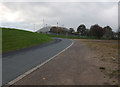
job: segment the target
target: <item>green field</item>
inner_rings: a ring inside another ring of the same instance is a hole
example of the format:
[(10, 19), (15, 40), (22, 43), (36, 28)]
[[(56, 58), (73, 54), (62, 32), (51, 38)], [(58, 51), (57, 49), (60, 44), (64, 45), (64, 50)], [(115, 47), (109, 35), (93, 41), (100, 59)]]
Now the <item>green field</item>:
[(52, 39), (45, 34), (40, 34), (32, 32), (22, 30), (16, 29), (6, 28), (0, 28), (1, 29), (2, 29), (2, 52), (7, 52), (13, 50), (15, 50), (27, 47), (34, 46), (36, 45), (45, 43), (51, 41)]

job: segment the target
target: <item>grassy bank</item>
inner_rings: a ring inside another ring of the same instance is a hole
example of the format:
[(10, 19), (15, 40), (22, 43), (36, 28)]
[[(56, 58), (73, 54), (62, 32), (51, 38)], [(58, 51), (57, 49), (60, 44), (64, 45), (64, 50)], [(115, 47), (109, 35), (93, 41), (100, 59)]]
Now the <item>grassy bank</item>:
[(34, 46), (36, 45), (45, 43), (51, 41), (52, 39), (45, 34), (40, 34), (27, 31), (15, 29), (6, 28), (2, 28), (2, 51), (5, 52), (13, 50), (15, 50), (27, 47)]
[(95, 39), (92, 37), (82, 37), (78, 36), (66, 35), (68, 36), (64, 35), (58, 35), (52, 34), (48, 34), (49, 37), (55, 37), (62, 38), (75, 39)]

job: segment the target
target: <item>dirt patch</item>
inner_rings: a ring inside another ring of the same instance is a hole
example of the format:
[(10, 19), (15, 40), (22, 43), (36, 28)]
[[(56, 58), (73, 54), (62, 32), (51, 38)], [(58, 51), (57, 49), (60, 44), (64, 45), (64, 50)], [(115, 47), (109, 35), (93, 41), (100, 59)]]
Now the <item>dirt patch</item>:
[(104, 78), (108, 78), (113, 84), (117, 84), (118, 82), (118, 41), (116, 40), (80, 40), (88, 46), (88, 47), (97, 52), (96, 56), (93, 57), (93, 61), (97, 61), (96, 64), (99, 68), (101, 72), (102, 72), (106, 75), (105, 76)]

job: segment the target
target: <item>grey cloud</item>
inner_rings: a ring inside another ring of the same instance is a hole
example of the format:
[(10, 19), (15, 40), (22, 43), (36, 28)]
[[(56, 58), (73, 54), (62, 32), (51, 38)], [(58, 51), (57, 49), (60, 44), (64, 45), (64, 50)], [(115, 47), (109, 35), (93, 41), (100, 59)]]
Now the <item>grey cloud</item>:
[[(12, 3), (3, 3), (4, 7), (5, 6), (14, 12), (18, 11), (21, 12), (21, 17), (24, 21), (23, 22), (29, 25), (30, 24), (36, 24), (36, 28), (39, 29), (42, 24), (42, 20), (44, 17), (45, 23), (45, 24), (52, 25), (56, 25), (56, 22), (59, 22), (59, 25), (63, 25), (63, 24), (67, 27), (72, 27), (76, 29), (79, 25), (84, 23), (87, 27), (88, 29), (91, 25), (95, 24), (98, 24), (102, 26), (106, 26), (107, 25), (111, 26), (114, 30), (116, 30), (118, 29), (117, 22), (118, 17), (117, 3), (113, 2), (109, 3), (111, 2), (98, 3), (98, 2), (64, 2), (60, 3), (54, 2), (49, 3), (47, 2), (29, 2), (31, 3), (26, 2), (22, 3), (23, 2), (16, 2)], [(23, 25), (19, 25), (18, 23), (19, 26), (24, 28)], [(29, 28), (32, 29), (32, 28), (33, 27)]]

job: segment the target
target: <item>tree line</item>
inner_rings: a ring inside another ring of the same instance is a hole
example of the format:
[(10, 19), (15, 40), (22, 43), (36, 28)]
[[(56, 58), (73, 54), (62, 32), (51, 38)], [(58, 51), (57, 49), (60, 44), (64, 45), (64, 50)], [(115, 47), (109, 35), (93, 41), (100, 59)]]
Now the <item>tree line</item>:
[(62, 34), (66, 35), (64, 34), (70, 35), (78, 35), (82, 37), (93, 37), (98, 39), (105, 38), (109, 39), (113, 39), (118, 37), (118, 33), (111, 30), (113, 29), (109, 26), (106, 26), (102, 28), (102, 27), (97, 24), (91, 26), (90, 29), (87, 29), (85, 25), (84, 24), (80, 24), (82, 25), (79, 25), (76, 32), (75, 31), (73, 28), (68, 28), (70, 29), (59, 27), (57, 27), (55, 26), (50, 29), (50, 30), (51, 33)]

